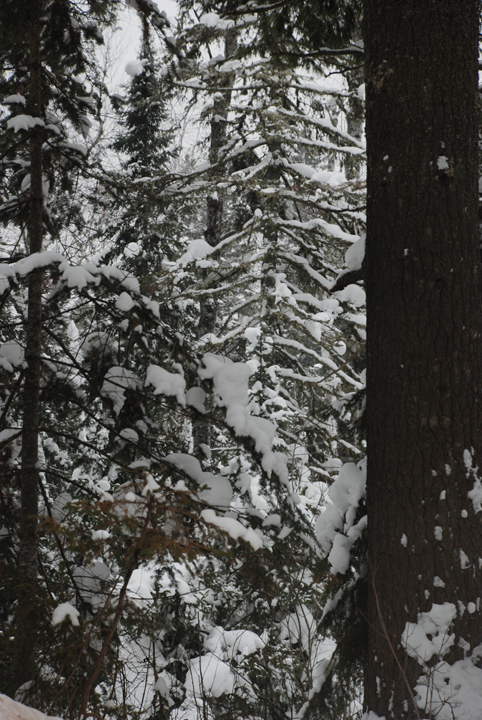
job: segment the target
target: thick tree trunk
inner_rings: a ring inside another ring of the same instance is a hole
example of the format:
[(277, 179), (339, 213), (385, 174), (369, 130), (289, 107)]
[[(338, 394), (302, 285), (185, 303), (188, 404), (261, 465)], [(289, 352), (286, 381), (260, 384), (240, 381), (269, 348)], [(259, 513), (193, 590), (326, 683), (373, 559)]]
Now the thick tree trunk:
[[(43, 273), (38, 269), (29, 275), (26, 329), (26, 355), (27, 367), (24, 384), (21, 469), (21, 514), (20, 543), (18, 559), (18, 598), (16, 648), (14, 666), (16, 688), (35, 678), (35, 639), (37, 627), (37, 582), (38, 578), (37, 557), (38, 477), (38, 430), (41, 342), (42, 296)], [(30, 204), (28, 222), (28, 240), (30, 253), (40, 252), (42, 248), (42, 128), (37, 126), (31, 130), (30, 151), (31, 175)], [(41, 116), (41, 77), (40, 24), (41, 0), (30, 0), (30, 59), (29, 112), (34, 117)]]
[(407, 623), (417, 623), (420, 613), (430, 611), (434, 604), (452, 603), (458, 612), (447, 635), (456, 634), (445, 659), (450, 665), (465, 654), (482, 642), (480, 557), (481, 553), (481, 515), (477, 516), (469, 493), (477, 482), (475, 468), (482, 467), (481, 407), (481, 294), (477, 204), (478, 158), (477, 79), (478, 3), (474, 0), (365, 0), (364, 14), (367, 79), (368, 212), (366, 273), (368, 326), (367, 420), (368, 424), (368, 483), (369, 631), (366, 708), (393, 720), (433, 716), (429, 708), (417, 710), (412, 691), (423, 669), (421, 664), (407, 655), (401, 638)]

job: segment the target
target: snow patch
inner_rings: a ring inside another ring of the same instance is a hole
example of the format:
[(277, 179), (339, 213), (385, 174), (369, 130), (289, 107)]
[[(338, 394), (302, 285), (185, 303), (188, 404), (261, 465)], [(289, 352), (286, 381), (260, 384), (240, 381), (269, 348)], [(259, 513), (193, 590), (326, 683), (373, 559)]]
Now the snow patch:
[(437, 168), (442, 171), (443, 171), (449, 168), (449, 162), (447, 157), (445, 156), (439, 156), (437, 159)]
[(402, 636), (402, 644), (408, 654), (423, 666), (435, 655), (441, 659), (455, 642), (455, 634), (449, 634), (449, 629), (456, 615), (456, 606), (452, 603), (446, 602), (442, 604), (433, 604), (430, 611), (418, 614), (418, 623), (406, 623)]
[(115, 415), (118, 415), (124, 404), (125, 400), (125, 391), (129, 389), (135, 390), (139, 388), (141, 384), (139, 379), (132, 370), (118, 366), (113, 366), (107, 372), (104, 378), (102, 389), (102, 394), (107, 397), (113, 402)]
[(463, 453), (463, 459), (466, 470), (466, 475), (468, 479), (472, 475), (474, 482), (473, 489), (468, 492), (468, 497), (472, 502), (474, 510), (476, 514), (482, 510), (482, 484), (478, 474), (479, 468), (478, 466), (473, 467), (472, 454), (469, 450), (465, 449)]
[(341, 533), (337, 533), (334, 538), (332, 548), (330, 553), (328, 556), (328, 560), (331, 564), (332, 570), (335, 573), (345, 574), (349, 568), (350, 562), (350, 556), (351, 544), (350, 539)]
[(97, 530), (92, 532), (91, 536), (93, 541), (98, 540), (105, 540), (111, 537), (111, 535), (109, 531), (105, 530)]
[(233, 495), (231, 485), (227, 478), (216, 476), (209, 472), (203, 471), (199, 462), (196, 458), (190, 455), (182, 453), (173, 453), (165, 457), (165, 460), (181, 470), (194, 480), (200, 486), (206, 488), (198, 491), (198, 496), (200, 500), (215, 507), (223, 507), (228, 508), (232, 501)]
[(73, 606), (67, 602), (66, 603), (62, 603), (56, 607), (53, 613), (52, 621), (52, 625), (56, 626), (61, 624), (68, 618), (73, 626), (79, 626), (79, 611)]
[(478, 646), (470, 658), (460, 660), (451, 665), (443, 661), (432, 668), (428, 668), (419, 678), (415, 688), (417, 705), (424, 710), (423, 716), (434, 718), (438, 720), (480, 720), (482, 703), (482, 670), (476, 666), (482, 655), (482, 646)]
[(221, 660), (212, 653), (209, 653), (203, 656), (195, 658), (190, 661), (185, 687), (188, 693), (194, 695), (194, 697), (203, 698), (207, 696), (216, 697), (233, 692), (235, 683), (235, 677), (228, 664)]
[(345, 254), (345, 262), (348, 267), (350, 271), (355, 271), (361, 269), (364, 260), (365, 254), (365, 235), (363, 234), (347, 251)]
[(186, 266), (191, 262), (195, 260), (198, 261), (204, 259), (216, 249), (212, 247), (203, 239), (197, 239), (191, 242), (190, 242), (185, 253), (177, 260), (176, 267), (182, 268)]
[(60, 720), (59, 718), (45, 715), (45, 714), (35, 709), (26, 706), (21, 703), (15, 701), (3, 694), (0, 694), (0, 720)]
[(226, 30), (231, 28), (235, 26), (235, 22), (231, 20), (227, 20), (221, 19), (219, 15), (214, 12), (210, 12), (202, 15), (199, 20), (199, 23), (209, 28), (221, 30)]
[(119, 435), (121, 438), (131, 442), (138, 442), (139, 438), (138, 432), (131, 428), (122, 428), (124, 429), (120, 430)]
[(152, 385), (154, 388), (154, 394), (157, 395), (159, 394), (176, 397), (177, 401), (184, 406), (186, 403), (185, 389), (186, 385), (184, 378), (178, 373), (171, 373), (156, 365), (150, 365), (147, 370), (145, 386)]
[(325, 555), (327, 555), (334, 572), (345, 573), (349, 566), (349, 556), (352, 545), (360, 535), (366, 525), (364, 517), (355, 525), (358, 506), (365, 495), (366, 481), (366, 462), (363, 461), (357, 465), (353, 463), (346, 463), (341, 469), (338, 477), (330, 488), (328, 494), (332, 504), (328, 505), (317, 521), (315, 527), (315, 533)]
[(40, 118), (25, 114), (21, 114), (11, 118), (7, 122), (7, 129), (13, 129), (16, 134), (20, 130), (28, 130), (38, 125), (41, 126), (45, 126), (44, 121)]
[(21, 345), (15, 341), (7, 341), (7, 342), (0, 344), (0, 367), (3, 367), (6, 371), (12, 372), (14, 368), (22, 365), (24, 361), (25, 357), (24, 351)]
[(188, 389), (186, 393), (186, 401), (187, 405), (191, 406), (198, 410), (200, 413), (205, 414), (206, 410), (204, 404), (206, 397), (206, 393), (202, 388), (198, 387), (193, 387)]
[(218, 516), (213, 510), (208, 509), (201, 511), (200, 516), (208, 523), (215, 525), (229, 534), (234, 540), (242, 539), (250, 543), (254, 550), (260, 549), (263, 545), (263, 539), (251, 528), (247, 528), (234, 518)]
[(209, 353), (203, 356), (203, 367), (198, 369), (198, 375), (203, 379), (212, 379), (214, 388), (214, 401), (218, 406), (226, 408), (226, 423), (234, 429), (237, 435), (250, 437), (254, 440), (256, 451), (263, 454), (262, 467), (269, 476), (274, 471), (284, 484), (288, 484), (287, 458), (283, 453), (273, 452), (271, 448), (276, 434), (276, 425), (264, 418), (251, 416), (248, 410), (248, 380), (252, 371), (248, 364), (240, 362), (233, 362), (228, 358)]
[(242, 629), (229, 631), (225, 630), (221, 627), (215, 627), (210, 633), (204, 642), (204, 646), (212, 653), (224, 660), (236, 660), (239, 655), (246, 656), (264, 648), (266, 644), (257, 634), (251, 631)]
[(147, 58), (140, 60), (136, 60), (130, 61), (126, 64), (125, 68), (125, 72), (131, 77), (135, 77), (141, 74), (144, 70), (145, 66), (148, 62)]
[(19, 103), (25, 106), (26, 104), (26, 99), (23, 95), (17, 94), (12, 94), (14, 95), (7, 96), (2, 102), (2, 104), (12, 104)]
[(111, 575), (110, 570), (104, 562), (97, 560), (89, 566), (76, 567), (73, 572), (73, 576), (77, 587), (84, 601), (89, 603), (95, 607), (100, 606), (105, 600), (105, 596), (101, 593), (102, 589), (103, 583), (110, 579)]
[(127, 312), (132, 309), (135, 303), (130, 295), (126, 292), (122, 292), (116, 299), (115, 303), (115, 307), (122, 312)]

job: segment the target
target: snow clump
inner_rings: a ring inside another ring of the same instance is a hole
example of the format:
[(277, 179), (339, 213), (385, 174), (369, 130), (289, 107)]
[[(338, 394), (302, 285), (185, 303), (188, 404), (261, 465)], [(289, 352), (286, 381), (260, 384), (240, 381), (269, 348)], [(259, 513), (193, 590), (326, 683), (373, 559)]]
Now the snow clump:
[(102, 395), (109, 398), (113, 402), (115, 415), (119, 415), (125, 401), (125, 391), (129, 389), (135, 389), (139, 388), (141, 383), (135, 373), (128, 369), (118, 366), (113, 366), (107, 372), (104, 378), (102, 389)]
[(216, 507), (223, 507), (228, 508), (232, 502), (233, 496), (231, 485), (227, 478), (216, 476), (210, 472), (203, 471), (199, 462), (196, 458), (188, 454), (182, 453), (172, 453), (165, 457), (165, 460), (183, 471), (197, 483), (200, 487), (205, 488), (198, 492), (198, 496), (201, 501)]
[(288, 486), (287, 458), (282, 452), (273, 452), (271, 448), (276, 434), (276, 426), (267, 419), (251, 416), (248, 410), (248, 381), (252, 369), (245, 363), (232, 361), (228, 358), (210, 353), (203, 355), (203, 368), (198, 369), (198, 375), (203, 379), (212, 379), (214, 387), (214, 400), (217, 405), (226, 408), (226, 421), (235, 431), (238, 436), (251, 437), (255, 443), (255, 449), (263, 455), (262, 467), (269, 476), (274, 471), (284, 485)]
[(178, 373), (171, 373), (156, 365), (150, 365), (147, 370), (145, 385), (153, 385), (155, 395), (162, 394), (168, 396), (174, 396), (183, 407), (186, 403), (185, 390), (186, 384), (184, 378)]
[(361, 269), (365, 254), (365, 236), (363, 233), (360, 238), (355, 242), (351, 246), (345, 253), (345, 262), (347, 266), (350, 271), (355, 271)]
[(350, 553), (352, 545), (361, 535), (366, 526), (366, 514), (355, 524), (358, 507), (365, 496), (366, 480), (366, 461), (364, 460), (357, 464), (347, 463), (341, 469), (338, 477), (330, 488), (328, 494), (332, 504), (328, 505), (316, 522), (315, 531), (318, 540), (332, 567), (333, 572), (343, 574), (347, 572), (350, 564)]
[(141, 74), (144, 70), (145, 66), (148, 62), (147, 58), (146, 59), (138, 60), (130, 61), (126, 64), (125, 68), (125, 72), (131, 77), (135, 77)]
[(452, 603), (446, 602), (442, 604), (433, 604), (430, 611), (419, 614), (417, 623), (406, 623), (402, 636), (402, 643), (407, 653), (418, 662), (423, 665), (429, 661), (434, 656), (443, 657), (455, 641), (455, 634), (448, 634), (448, 630), (456, 615), (456, 606)]
[(79, 626), (79, 611), (69, 603), (67, 601), (66, 603), (62, 603), (56, 607), (53, 613), (52, 621), (52, 625), (56, 626), (61, 624), (68, 618), (73, 626)]

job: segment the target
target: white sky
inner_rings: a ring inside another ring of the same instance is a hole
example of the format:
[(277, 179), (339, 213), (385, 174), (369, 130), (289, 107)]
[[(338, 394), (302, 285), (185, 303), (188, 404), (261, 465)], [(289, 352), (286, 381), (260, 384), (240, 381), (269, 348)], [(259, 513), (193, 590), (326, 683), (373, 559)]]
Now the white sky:
[[(129, 77), (125, 71), (125, 67), (129, 61), (136, 60), (139, 49), (140, 38), (139, 19), (136, 11), (130, 8), (125, 8), (119, 14), (115, 30), (105, 33), (106, 44), (103, 57), (108, 56), (106, 83), (110, 92), (119, 92), (122, 85), (129, 81)], [(173, 0), (157, 0), (157, 4), (160, 10), (166, 12), (168, 19), (174, 21), (177, 11), (177, 3)]]

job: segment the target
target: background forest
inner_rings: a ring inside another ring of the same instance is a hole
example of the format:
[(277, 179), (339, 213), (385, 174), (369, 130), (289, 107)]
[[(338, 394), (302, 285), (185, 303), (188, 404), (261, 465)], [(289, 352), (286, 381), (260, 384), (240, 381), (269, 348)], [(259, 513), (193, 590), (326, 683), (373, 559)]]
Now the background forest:
[(0, 532), (0, 688), (12, 697), (62, 718), (262, 720), (359, 718), (364, 639), (364, 486), (365, 297), (362, 272), (365, 220), (363, 118), (364, 97), (362, 48), (357, 3), (322, 1), (314, 13), (305, 2), (262, 4), (180, 0), (177, 18), (169, 18), (150, 0), (129, 2), (141, 28), (138, 60), (127, 65), (129, 80), (121, 94), (110, 94), (99, 50), (116, 22), (117, 3), (100, 0), (4, 0), (0, 8), (1, 106), (0, 253), (0, 441), (2, 526)]

